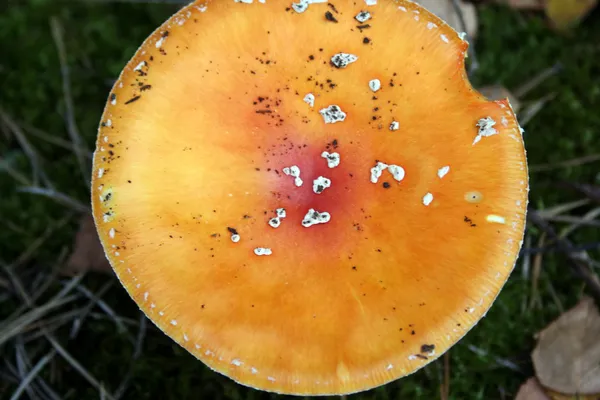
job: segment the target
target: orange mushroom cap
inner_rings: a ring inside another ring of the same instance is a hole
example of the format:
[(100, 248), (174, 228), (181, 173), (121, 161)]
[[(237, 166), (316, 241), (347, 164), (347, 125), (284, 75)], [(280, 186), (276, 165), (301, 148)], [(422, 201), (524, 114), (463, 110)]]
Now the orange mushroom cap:
[(126, 66), (110, 94), (102, 120), (94, 159), (93, 212), (102, 244), (121, 282), (146, 315), (164, 332), (213, 369), (245, 385), (274, 392), (309, 395), (350, 393), (370, 389), (411, 373), (437, 358), (458, 340), (486, 313), (512, 270), (520, 248), (524, 229), (528, 187), (526, 159), (520, 128), (507, 100), (491, 102), (471, 88), (464, 72), (464, 59), (468, 44), (443, 21), (411, 1), (301, 1), (292, 5), (272, 0), (211, 0), (186, 6), (149, 37)]

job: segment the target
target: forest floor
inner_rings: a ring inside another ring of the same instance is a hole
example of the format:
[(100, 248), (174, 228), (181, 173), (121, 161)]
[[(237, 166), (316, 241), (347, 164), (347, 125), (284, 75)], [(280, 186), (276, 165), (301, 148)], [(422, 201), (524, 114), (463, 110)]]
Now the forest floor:
[[(137, 4), (102, 1), (8, 0), (8, 5), (0, 6), (0, 360), (0, 398), (9, 398), (17, 390), (24, 390), (25, 398), (103, 399), (116, 398), (147, 399), (261, 399), (281, 397), (240, 386), (207, 368), (147, 321), (114, 276), (90, 272), (68, 277), (59, 273), (71, 252), (81, 216), (89, 207), (89, 176), (91, 155), (102, 110), (114, 79), (145, 37), (177, 9), (175, 5), (153, 3)], [(563, 35), (550, 29), (542, 14), (520, 13), (503, 6), (483, 5), (478, 8), (480, 29), (475, 48), (479, 65), (470, 78), (475, 87), (498, 84), (521, 94), (526, 143), (531, 175), (530, 206), (539, 222), (529, 220), (524, 248), (513, 274), (486, 317), (446, 355), (411, 376), (372, 391), (348, 397), (359, 399), (512, 399), (521, 384), (534, 373), (530, 356), (537, 333), (591, 290), (571, 256), (554, 245), (546, 224), (592, 258), (583, 265), (591, 273), (599, 271), (600, 245), (599, 195), (579, 190), (572, 184), (600, 185), (600, 13), (597, 9), (582, 25)], [(536, 76), (554, 66), (554, 73), (530, 90), (522, 89)]]

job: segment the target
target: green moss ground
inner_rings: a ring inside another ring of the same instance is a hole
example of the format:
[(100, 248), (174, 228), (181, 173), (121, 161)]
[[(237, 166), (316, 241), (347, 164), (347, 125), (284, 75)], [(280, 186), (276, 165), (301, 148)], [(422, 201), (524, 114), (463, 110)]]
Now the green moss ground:
[[(65, 109), (59, 61), (48, 18), (56, 16), (64, 27), (76, 121), (87, 147), (92, 150), (98, 121), (112, 81), (145, 37), (177, 8), (169, 5), (45, 0), (9, 1), (0, 7), (0, 107), (22, 126), (38, 127), (54, 137), (69, 140), (63, 116)], [(567, 35), (559, 35), (548, 29), (542, 15), (519, 14), (504, 7), (484, 6), (480, 8), (481, 31), (476, 48), (480, 66), (472, 80), (475, 85), (498, 83), (514, 88), (559, 61), (564, 70), (529, 93), (527, 99), (536, 99), (554, 92), (556, 97), (527, 125), (526, 142), (531, 165), (551, 163), (600, 152), (600, 14), (597, 10), (583, 25)], [(582, 282), (573, 276), (564, 257), (553, 252), (544, 255), (538, 292), (540, 303), (530, 308), (532, 279), (523, 275), (520, 261), (515, 272), (486, 318), (450, 351), (450, 399), (491, 399), (512, 398), (522, 381), (533, 373), (529, 355), (534, 343), (533, 335), (559, 315), (561, 307), (570, 308), (585, 290)], [(51, 271), (71, 245), (78, 219), (72, 210), (49, 199), (17, 191), (18, 181), (0, 169), (0, 261), (6, 265), (13, 263), (43, 233), (67, 216), (67, 225), (55, 230), (15, 271), (27, 283), (36, 277), (31, 271)], [(211, 371), (155, 329), (148, 327), (140, 356), (134, 364), (124, 399), (263, 399), (280, 397), (247, 389)], [(132, 319), (128, 334), (117, 332), (111, 319), (87, 318), (77, 339), (68, 342), (69, 324), (54, 332), (67, 348), (110, 392), (114, 392), (129, 369), (140, 312), (117, 283), (102, 296), (123, 317)], [(89, 195), (72, 152), (29, 134), (24, 132), (41, 158), (43, 169), (59, 191), (87, 204)], [(557, 180), (600, 184), (600, 162), (579, 166), (532, 174), (531, 204), (540, 210), (581, 197), (556, 186)], [(442, 359), (406, 379), (349, 398), (364, 399), (439, 399), (444, 369)], [(100, 398), (100, 394), (59, 356), (40, 374), (57, 392), (70, 400)], [(0, 164), (19, 171), (31, 180), (31, 166), (19, 142), (6, 130), (0, 132)], [(0, 297), (0, 321), (6, 319), (20, 304), (7, 285), (0, 287), (7, 295)], [(8, 398), (18, 384), (9, 379), (10, 370), (0, 364), (0, 398)], [(600, 242), (600, 229), (583, 228), (570, 237), (577, 243)], [(95, 292), (112, 278), (88, 273), (82, 284)], [(14, 340), (0, 346), (0, 359), (14, 363)], [(531, 230), (532, 244), (538, 241), (537, 231)], [(43, 354), (32, 350), (34, 362)], [(599, 258), (597, 248), (589, 254)], [(51, 288), (61, 289), (57, 282)]]

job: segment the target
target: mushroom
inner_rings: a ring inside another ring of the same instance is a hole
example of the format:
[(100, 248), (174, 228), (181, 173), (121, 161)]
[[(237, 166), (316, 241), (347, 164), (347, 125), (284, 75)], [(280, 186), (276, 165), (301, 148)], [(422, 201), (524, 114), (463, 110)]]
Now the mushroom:
[[(244, 385), (268, 391), (301, 395), (347, 394), (373, 388), (412, 373), (436, 359), (458, 341), (485, 315), (513, 269), (523, 237), (528, 191), (526, 156), (518, 122), (507, 100), (489, 101), (472, 88), (463, 69), (468, 44), (444, 22), (412, 1), (302, 2), (302, 14), (275, 1), (206, 1), (186, 6), (155, 31), (129, 61), (110, 93), (99, 130), (93, 169), (93, 211), (99, 236), (112, 267), (135, 302), (162, 331), (211, 368)], [(300, 185), (282, 170), (295, 165), (306, 183), (325, 176), (332, 183), (328, 189), (316, 194), (310, 184)], [(268, 223), (285, 209), (285, 220), (275, 229)], [(367, 10), (371, 18), (362, 23), (354, 17)], [(390, 134), (390, 121), (402, 128)], [(323, 15), (333, 13), (336, 23)]]

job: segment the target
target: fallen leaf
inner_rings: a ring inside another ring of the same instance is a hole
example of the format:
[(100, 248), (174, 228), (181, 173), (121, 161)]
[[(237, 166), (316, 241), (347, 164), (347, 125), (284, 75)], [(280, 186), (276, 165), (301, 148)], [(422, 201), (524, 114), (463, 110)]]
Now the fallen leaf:
[(544, 387), (556, 392), (569, 396), (588, 395), (600, 395), (600, 314), (592, 298), (584, 297), (578, 305), (563, 314), (538, 334), (538, 343), (532, 354), (533, 362), (537, 377)]
[(457, 1), (461, 13), (464, 19), (465, 27), (462, 26), (460, 19), (453, 4), (453, 0), (419, 0), (415, 1), (433, 13), (446, 22), (457, 31), (460, 32), (466, 31), (470, 40), (471, 39), (477, 37), (478, 27), (478, 19), (476, 9), (474, 5), (470, 3), (467, 3), (462, 0)]
[(598, 395), (566, 395), (554, 392), (547, 390), (548, 396), (549, 394), (551, 400), (600, 400), (600, 396)]
[(597, 3), (598, 0), (546, 0), (546, 14), (556, 28), (560, 30), (567, 29), (580, 22), (594, 7)]
[(508, 98), (515, 113), (519, 111), (521, 107), (520, 102), (517, 97), (512, 94), (509, 90), (504, 87), (500, 85), (490, 85), (478, 89), (478, 91), (488, 99), (491, 100), (502, 100)]
[(69, 275), (84, 271), (93, 271), (107, 273), (112, 273), (112, 268), (106, 258), (105, 254), (98, 237), (93, 218), (90, 214), (86, 214), (80, 220), (80, 226), (75, 238), (75, 241), (72, 252), (62, 273)]
[(551, 400), (549, 396), (545, 392), (543, 387), (541, 386), (536, 378), (530, 378), (523, 384), (522, 384), (514, 400)]

